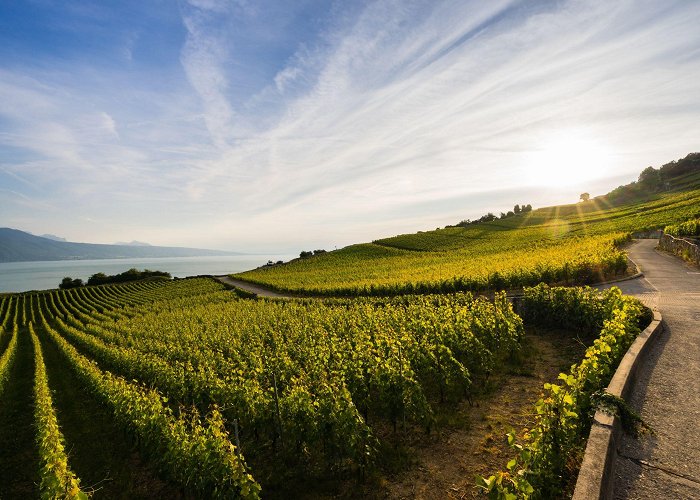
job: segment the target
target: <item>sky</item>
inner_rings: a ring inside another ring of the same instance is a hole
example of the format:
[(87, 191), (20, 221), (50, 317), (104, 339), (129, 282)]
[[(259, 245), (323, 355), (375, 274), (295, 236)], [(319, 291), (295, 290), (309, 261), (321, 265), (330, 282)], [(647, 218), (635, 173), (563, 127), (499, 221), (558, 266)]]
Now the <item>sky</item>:
[(660, 165), (700, 149), (700, 2), (692, 0), (536, 1), (180, 0), (77, 1), (73, 0), (9, 0), (0, 2), (0, 225), (85, 242), (145, 241), (152, 244), (280, 253), (319, 248), (330, 249), (402, 233), (428, 230), (528, 203), (535, 207), (576, 202), (583, 191), (596, 195), (635, 180), (643, 167)]

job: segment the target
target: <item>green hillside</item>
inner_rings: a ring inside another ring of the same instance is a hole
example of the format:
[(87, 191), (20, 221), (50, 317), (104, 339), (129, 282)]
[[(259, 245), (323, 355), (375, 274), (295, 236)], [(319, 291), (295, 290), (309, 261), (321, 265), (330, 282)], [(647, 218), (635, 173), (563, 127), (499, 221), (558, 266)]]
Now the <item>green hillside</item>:
[(280, 265), (262, 268), (235, 275), (235, 277), (279, 290), (301, 293), (336, 295), (388, 295), (396, 293), (418, 293), (511, 288), (532, 285), (543, 281), (551, 283), (589, 283), (627, 273), (626, 259), (621, 246), (633, 232), (655, 229), (690, 219), (700, 214), (700, 172), (694, 171), (666, 180), (661, 192), (646, 191), (635, 184), (622, 187), (608, 194), (585, 202), (544, 208), (494, 221), (391, 237)]

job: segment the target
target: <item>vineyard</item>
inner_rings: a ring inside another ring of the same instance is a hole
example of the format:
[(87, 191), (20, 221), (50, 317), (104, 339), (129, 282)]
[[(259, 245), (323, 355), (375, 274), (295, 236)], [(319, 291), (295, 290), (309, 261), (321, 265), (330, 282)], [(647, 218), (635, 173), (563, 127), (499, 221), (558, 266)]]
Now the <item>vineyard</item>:
[(513, 217), (465, 227), (453, 227), (377, 240), (372, 243), (355, 245), (307, 259), (298, 259), (288, 264), (262, 268), (234, 275), (238, 278), (278, 290), (314, 295), (392, 295), (402, 293), (444, 293), (533, 286), (540, 282), (555, 284), (587, 284), (622, 275), (627, 271), (627, 263), (621, 245), (628, 240), (630, 233), (656, 229), (690, 219), (700, 214), (700, 192), (695, 177), (687, 191), (654, 194), (643, 200), (618, 206), (609, 206), (602, 201), (593, 200), (588, 202), (540, 209)]
[(523, 323), (502, 294), (492, 302), (463, 293), (450, 296), (414, 296), (389, 299), (264, 301), (240, 299), (212, 280), (151, 281), (2, 296), (0, 304), (0, 384), (0, 414), (19, 404), (9, 397), (11, 389), (31, 379), (30, 404), (32, 423), (31, 457), (24, 458), (36, 468), (22, 481), (13, 472), (12, 458), (1, 454), (0, 495), (32, 494), (44, 497), (84, 498), (84, 494), (109, 492), (109, 485), (94, 486), (103, 478), (95, 477), (79, 456), (86, 444), (72, 442), (61, 420), (66, 411), (62, 383), (68, 379), (138, 449), (147, 473), (172, 488), (171, 493), (223, 498), (259, 496), (279, 468), (295, 463), (293, 470), (341, 471), (360, 476), (373, 468), (385, 435), (429, 432), (435, 424), (435, 405), (453, 404), (471, 398), (503, 361), (518, 353), (523, 334)]
[[(283, 482), (296, 476), (363, 477), (383, 461), (384, 442), (429, 433), (436, 426), (437, 413), (485, 392), (489, 379), (520, 353), (524, 332), (523, 322), (502, 293), (491, 301), (464, 293), (449, 295), (416, 295), (391, 298), (262, 300), (240, 299), (216, 281), (203, 279), (165, 280), (8, 295), (0, 297), (0, 422), (20, 404), (11, 395), (28, 384), (26, 411), (31, 422), (23, 453), (10, 455), (12, 449), (0, 455), (0, 494), (9, 497), (21, 495), (63, 498), (109, 497), (125, 489), (119, 479), (91, 466), (95, 449), (106, 444), (88, 439), (84, 428), (63, 420), (71, 394), (86, 398), (87, 419), (103, 419), (126, 441), (127, 457), (136, 447), (139, 456), (124, 459), (127, 476), (133, 466), (166, 496), (188, 495), (225, 498), (256, 498), (264, 492), (284, 495)], [(544, 431), (536, 435), (536, 428), (552, 428), (548, 415), (589, 415), (592, 391), (605, 386), (615, 362), (639, 330), (642, 307), (615, 289), (602, 294), (578, 289), (551, 289), (539, 287), (526, 290), (524, 316), (530, 324), (594, 332), (615, 348), (600, 361), (592, 353), (565, 380), (574, 396), (548, 397), (530, 434), (538, 436), (529, 455), (550, 467), (562, 467), (558, 457), (571, 455), (570, 449), (552, 451)], [(586, 417), (567, 420), (557, 439), (578, 451), (585, 440)], [(0, 440), (16, 439), (14, 426), (24, 417), (14, 413), (14, 420), (0, 432)], [(559, 491), (566, 485), (536, 484), (543, 490)], [(608, 352), (597, 339), (594, 352)], [(554, 477), (567, 477), (561, 470), (553, 471)]]
[[(528, 357), (539, 357), (531, 338), (544, 332), (575, 343), (580, 350), (564, 367), (549, 366), (520, 388), (519, 406), (530, 405), (509, 440), (514, 450), (485, 441), (470, 456), (512, 457), (500, 465), (480, 463), (480, 487), (494, 497), (558, 497), (570, 493), (596, 401), (622, 355), (649, 318), (641, 304), (614, 289), (604, 292), (578, 288), (551, 288), (541, 283), (575, 285), (629, 273), (623, 246), (634, 232), (670, 226), (669, 231), (696, 234), (700, 199), (696, 180), (690, 190), (649, 195), (643, 200), (612, 207), (597, 201), (534, 211), (496, 221), (389, 238), (247, 272), (235, 277), (316, 298), (262, 299), (236, 294), (211, 278), (157, 279), (0, 296), (0, 498), (83, 498), (92, 497), (236, 498), (289, 497), (320, 483), (387, 485), (381, 471), (412, 470), (404, 451), (426, 436), (434, 436), (453, 416), (470, 414), (481, 405), (492, 409), (500, 385), (502, 405), (513, 407), (508, 383), (523, 369)], [(523, 288), (517, 315), (502, 289)], [(481, 290), (495, 291), (488, 299), (474, 295)], [(503, 436), (503, 421), (489, 429)], [(564, 359), (553, 355), (539, 364)]]
[(564, 326), (573, 330), (597, 332), (597, 339), (587, 348), (582, 360), (571, 367), (568, 373), (560, 373), (556, 383), (546, 383), (542, 394), (534, 405), (534, 418), (522, 436), (522, 443), (517, 443), (516, 432), (509, 433), (508, 440), (515, 456), (506, 465), (506, 469), (479, 481), (480, 487), (495, 498), (555, 498), (570, 497), (573, 491), (591, 425), (592, 417), (599, 404), (607, 396), (605, 391), (620, 361), (639, 333), (652, 320), (652, 313), (636, 299), (622, 295), (619, 289), (613, 288), (602, 293), (588, 288), (551, 288), (542, 284), (525, 290), (522, 307), (525, 319), (531, 324)]
[(665, 227), (664, 232), (673, 236), (682, 237), (695, 237), (700, 236), (700, 218), (695, 218), (697, 219), (687, 221), (676, 225), (670, 225)]

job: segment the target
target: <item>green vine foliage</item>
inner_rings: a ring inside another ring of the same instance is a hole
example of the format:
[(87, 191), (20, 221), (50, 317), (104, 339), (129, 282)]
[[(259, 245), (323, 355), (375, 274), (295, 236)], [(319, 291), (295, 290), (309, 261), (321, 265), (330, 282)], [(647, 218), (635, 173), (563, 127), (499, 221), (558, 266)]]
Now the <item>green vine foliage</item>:
[(601, 292), (588, 288), (551, 288), (545, 285), (525, 289), (524, 314), (526, 320), (549, 326), (560, 324), (570, 327), (580, 325), (588, 329), (601, 327), (599, 336), (587, 350), (582, 361), (572, 366), (569, 373), (560, 373), (557, 383), (545, 383), (543, 395), (535, 404), (535, 424), (524, 434), (522, 443), (516, 443), (515, 435), (511, 433), (507, 438), (517, 455), (507, 465), (506, 470), (486, 478), (479, 478), (478, 485), (490, 498), (499, 499), (558, 498), (570, 490), (583, 454), (595, 407), (593, 395), (607, 386), (619, 362), (640, 331), (641, 318), (649, 318), (648, 312), (638, 300), (625, 296), (616, 288)]
[(208, 498), (259, 498), (261, 488), (248, 471), (244, 460), (230, 441), (219, 409), (214, 405), (203, 423), (198, 411), (183, 409), (180, 415), (175, 415), (167, 405), (168, 400), (157, 392), (130, 382), (109, 372), (102, 372), (94, 362), (84, 357), (52, 328), (42, 315), (42, 328), (58, 348), (79, 377), (112, 411), (116, 419), (135, 434), (148, 452), (171, 478), (188, 489)]
[(40, 474), (41, 479), (40, 490), (42, 499), (64, 499), (87, 500), (88, 495), (80, 489), (80, 481), (68, 466), (68, 460), (65, 450), (64, 442), (53, 406), (52, 399), (40, 344), (31, 322), (28, 327), (34, 349), (35, 361), (35, 383), (34, 388), (35, 410), (35, 424), (38, 432), (36, 437), (41, 465)]
[(17, 350), (17, 341), (18, 329), (15, 323), (10, 341), (0, 357), (0, 393), (1, 395), (9, 379), (9, 374), (15, 359)]
[(687, 236), (695, 237), (700, 236), (700, 218), (696, 218), (676, 225), (670, 225), (665, 227), (664, 232), (667, 234), (678, 237)]
[[(383, 448), (375, 429), (389, 427), (396, 435), (431, 429), (435, 422), (433, 404), (456, 404), (483, 388), (491, 373), (518, 353), (524, 333), (522, 320), (513, 310), (504, 292), (489, 300), (468, 293), (355, 299), (241, 300), (210, 279), (194, 279), (169, 282), (139, 282), (41, 293), (32, 299), (38, 322), (37, 332), (53, 342), (80, 379), (138, 441), (141, 448), (175, 482), (201, 497), (258, 496), (261, 490), (243, 456), (249, 455), (253, 464), (265, 458), (270, 468), (294, 462), (301, 469), (366, 473), (374, 467)], [(15, 314), (14, 302), (0, 303), (0, 310)]]

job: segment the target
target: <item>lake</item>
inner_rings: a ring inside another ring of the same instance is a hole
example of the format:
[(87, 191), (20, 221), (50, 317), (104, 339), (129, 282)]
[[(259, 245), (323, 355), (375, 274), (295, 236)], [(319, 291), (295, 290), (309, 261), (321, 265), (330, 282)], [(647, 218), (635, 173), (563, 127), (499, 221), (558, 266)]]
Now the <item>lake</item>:
[(239, 272), (259, 267), (268, 261), (289, 260), (298, 256), (294, 255), (241, 255), (235, 256), (188, 257), (160, 258), (116, 259), (22, 262), (0, 263), (0, 292), (17, 292), (57, 288), (62, 279), (67, 276), (87, 280), (91, 275), (101, 272), (110, 275), (121, 273), (131, 268), (156, 270), (168, 272), (174, 277), (183, 277), (207, 274), (218, 275)]

